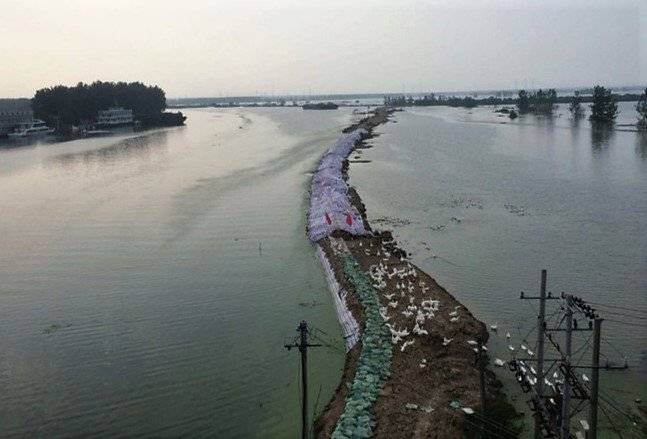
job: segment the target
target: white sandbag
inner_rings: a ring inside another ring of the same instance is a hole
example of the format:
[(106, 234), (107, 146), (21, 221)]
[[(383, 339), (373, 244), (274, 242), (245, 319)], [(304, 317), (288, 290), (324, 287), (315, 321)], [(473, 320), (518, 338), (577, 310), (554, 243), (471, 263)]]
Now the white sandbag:
[(359, 326), (346, 304), (346, 298), (347, 292), (338, 284), (331, 266), (321, 246), (315, 243), (316, 252), (324, 268), (330, 292), (332, 296), (339, 322), (342, 328), (343, 336), (346, 342), (346, 352), (352, 349), (359, 340), (360, 332)]
[(310, 241), (315, 242), (337, 230), (342, 230), (355, 235), (361, 235), (366, 233), (360, 213), (350, 202), (348, 195), (348, 187), (342, 176), (342, 169), (344, 161), (367, 132), (361, 128), (350, 133), (342, 135), (328, 151), (324, 154), (312, 179), (310, 191), (310, 207), (308, 215), (308, 233)]

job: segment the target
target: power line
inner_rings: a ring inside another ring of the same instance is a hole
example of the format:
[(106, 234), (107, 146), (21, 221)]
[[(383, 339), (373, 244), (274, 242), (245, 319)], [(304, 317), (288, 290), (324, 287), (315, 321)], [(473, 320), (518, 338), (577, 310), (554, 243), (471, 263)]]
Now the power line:
[(608, 414), (606, 410), (602, 404), (599, 407), (601, 408), (607, 419), (611, 425), (613, 429), (621, 439), (624, 439), (622, 435), (611, 418)]
[(604, 310), (605, 315), (615, 315), (632, 318), (633, 319), (643, 320), (647, 321), (647, 315), (641, 315), (633, 314), (629, 312), (625, 311), (621, 312)]
[(488, 435), (491, 435), (497, 438), (506, 439), (508, 439), (508, 436), (503, 436), (499, 433), (491, 430), (492, 427), (486, 427), (482, 424), (477, 424), (468, 418), (472, 415), (467, 415), (464, 420), (477, 429), (481, 429), (488, 433)]
[(636, 327), (647, 328), (647, 324), (642, 325), (644, 324), (629, 322), (611, 319), (605, 319), (605, 321), (625, 325)]
[(617, 305), (606, 304), (602, 303), (588, 301), (586, 302), (592, 305), (611, 308), (619, 309), (627, 311), (644, 313), (647, 314), (647, 310), (642, 309), (638, 308), (630, 308)]
[(474, 411), (473, 416), (477, 417), (481, 420), (488, 423), (493, 425), (493, 427), (494, 427), (512, 435), (515, 435), (516, 433), (508, 429), (505, 425), (494, 420), (488, 417), (484, 414)]

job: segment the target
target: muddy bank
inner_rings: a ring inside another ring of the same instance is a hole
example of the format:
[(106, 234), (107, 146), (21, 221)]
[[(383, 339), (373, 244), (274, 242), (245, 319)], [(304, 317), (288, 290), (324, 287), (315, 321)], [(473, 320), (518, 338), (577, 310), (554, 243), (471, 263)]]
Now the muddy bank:
[[(455, 438), (473, 436), (480, 409), (479, 371), (475, 361), (477, 351), (487, 356), (487, 351), (481, 348), (488, 340), (487, 328), (429, 275), (407, 260), (407, 252), (397, 246), (390, 232), (375, 232), (367, 221), (366, 209), (358, 193), (351, 187), (348, 192), (351, 203), (360, 213), (367, 235), (355, 236), (339, 231), (318, 241), (321, 246), (339, 284), (347, 291), (346, 304), (363, 331), (366, 319), (355, 294), (357, 286), (350, 279), (342, 261), (350, 257), (358, 264), (358, 269), (375, 279), (374, 290), (382, 307), (380, 311), (393, 337), (393, 344), (390, 376), (382, 386), (378, 397), (372, 405), (372, 435), (385, 438), (412, 437)], [(363, 345), (359, 342), (347, 354), (341, 381), (334, 396), (314, 423), (315, 437), (330, 438), (346, 405)], [(363, 140), (373, 137), (373, 128), (388, 121), (393, 109), (379, 108), (370, 116), (343, 130), (347, 133), (362, 128), (368, 132)], [(486, 374), (486, 392), (489, 406), (512, 410), (505, 405), (499, 382), (489, 370)], [(343, 163), (343, 178), (348, 181), (348, 159)], [(475, 410), (477, 415), (468, 415), (469, 409)]]

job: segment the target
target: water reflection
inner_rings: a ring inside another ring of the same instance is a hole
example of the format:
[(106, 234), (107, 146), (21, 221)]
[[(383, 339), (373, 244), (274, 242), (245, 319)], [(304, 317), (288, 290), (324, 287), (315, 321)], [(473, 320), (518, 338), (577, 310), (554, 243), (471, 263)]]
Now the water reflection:
[(51, 158), (51, 162), (56, 165), (69, 166), (82, 163), (86, 165), (93, 164), (107, 164), (127, 158), (144, 158), (152, 152), (153, 148), (157, 151), (167, 146), (168, 131), (156, 131), (139, 136), (126, 138), (108, 146), (98, 149), (80, 152), (62, 154)]
[(570, 124), (572, 129), (578, 129), (581, 125), (581, 123), (584, 117), (583, 115), (576, 115), (569, 118)]
[(636, 138), (636, 154), (643, 159), (647, 159), (647, 130), (643, 130), (638, 132)]
[(595, 152), (599, 152), (603, 150), (608, 148), (610, 142), (615, 133), (613, 127), (605, 124), (592, 124), (591, 129), (591, 140), (592, 148)]

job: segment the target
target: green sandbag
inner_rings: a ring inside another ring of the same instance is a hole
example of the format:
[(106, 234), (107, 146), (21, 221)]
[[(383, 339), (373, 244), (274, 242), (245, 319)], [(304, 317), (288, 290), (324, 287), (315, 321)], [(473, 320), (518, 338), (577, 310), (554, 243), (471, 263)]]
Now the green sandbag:
[(358, 263), (349, 255), (343, 255), (344, 274), (355, 287), (357, 297), (363, 308), (366, 321), (362, 341), (362, 349), (356, 370), (356, 374), (347, 397), (345, 406), (332, 435), (333, 438), (365, 438), (372, 437), (372, 433), (375, 423), (372, 405), (377, 399), (379, 392), (390, 373), (392, 350), (389, 332), (379, 312), (380, 304), (377, 293), (372, 287), (372, 283), (365, 273), (361, 271)]

